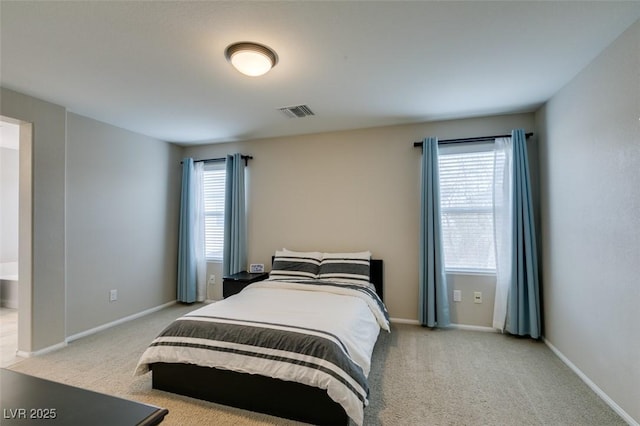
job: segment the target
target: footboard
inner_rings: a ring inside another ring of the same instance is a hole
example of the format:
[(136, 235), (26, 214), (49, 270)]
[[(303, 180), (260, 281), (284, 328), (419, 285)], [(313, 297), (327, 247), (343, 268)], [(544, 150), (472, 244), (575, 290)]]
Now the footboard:
[(264, 376), (240, 373), (232, 371), (186, 364), (154, 363), (152, 367), (153, 388), (239, 408), (318, 425), (348, 425), (348, 417), (342, 407), (331, 399), (324, 390), (294, 382), (285, 381)]

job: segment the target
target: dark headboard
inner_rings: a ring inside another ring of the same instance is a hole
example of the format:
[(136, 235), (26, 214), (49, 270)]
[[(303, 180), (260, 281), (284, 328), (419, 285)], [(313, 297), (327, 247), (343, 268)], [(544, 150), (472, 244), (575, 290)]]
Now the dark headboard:
[[(375, 285), (376, 293), (379, 295), (380, 299), (384, 301), (383, 288), (383, 260), (379, 259), (370, 259), (370, 282)], [(272, 256), (272, 265), (276, 256)]]
[(377, 294), (379, 295), (380, 299), (384, 301), (383, 288), (383, 260), (379, 259), (370, 259), (370, 280), (374, 285), (376, 289)]

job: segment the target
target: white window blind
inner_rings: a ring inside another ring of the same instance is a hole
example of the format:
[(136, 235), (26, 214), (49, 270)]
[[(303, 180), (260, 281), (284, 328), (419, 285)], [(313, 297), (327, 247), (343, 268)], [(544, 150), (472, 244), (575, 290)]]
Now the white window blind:
[(226, 171), (224, 163), (220, 164), (205, 164), (203, 177), (205, 217), (205, 243), (206, 259), (214, 261), (222, 261), (223, 254), (224, 234), (225, 185), (226, 175)]
[(445, 267), (446, 271), (495, 272), (496, 267), (495, 258), (493, 206), (494, 155), (493, 144), (476, 144), (472, 145), (445, 147), (440, 148), (439, 162), (441, 209), (441, 218)]

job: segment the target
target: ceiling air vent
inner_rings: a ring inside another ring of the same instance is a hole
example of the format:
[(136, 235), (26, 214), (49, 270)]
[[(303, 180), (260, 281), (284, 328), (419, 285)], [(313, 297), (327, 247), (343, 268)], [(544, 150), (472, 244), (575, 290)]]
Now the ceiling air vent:
[(296, 106), (291, 106), (279, 108), (277, 109), (290, 118), (302, 118), (315, 115), (311, 109), (306, 105), (300, 105)]

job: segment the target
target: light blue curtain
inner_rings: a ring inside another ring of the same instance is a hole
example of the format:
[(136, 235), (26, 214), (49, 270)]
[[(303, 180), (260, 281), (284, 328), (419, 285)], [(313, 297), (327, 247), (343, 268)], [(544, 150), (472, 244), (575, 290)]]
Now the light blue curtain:
[(512, 131), (513, 155), (513, 218), (512, 222), (513, 230), (512, 238), (513, 242), (512, 263), (511, 272), (512, 276), (507, 305), (506, 329), (509, 333), (522, 336), (529, 335), (533, 338), (539, 338), (541, 331), (540, 300), (537, 257), (534, 220), (526, 137), (524, 129), (516, 129)]
[(245, 205), (245, 161), (239, 153), (226, 156), (226, 176), (225, 199), (224, 234), (223, 275), (225, 276), (246, 270), (247, 258), (246, 218)]
[(196, 227), (196, 218), (194, 212), (195, 198), (196, 196), (193, 181), (195, 177), (194, 162), (193, 158), (184, 158), (182, 164), (183, 168), (182, 173), (182, 184), (180, 210), (178, 264), (177, 300), (186, 303), (191, 303), (196, 301), (197, 260), (195, 245), (193, 241), (193, 231)]
[(432, 327), (444, 327), (450, 324), (448, 294), (444, 263), (440, 214), (439, 171), (438, 162), (438, 138), (427, 138), (423, 141), (421, 197), (419, 281), (419, 313), (421, 325)]

